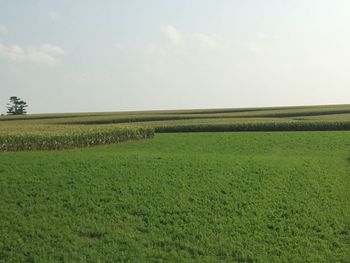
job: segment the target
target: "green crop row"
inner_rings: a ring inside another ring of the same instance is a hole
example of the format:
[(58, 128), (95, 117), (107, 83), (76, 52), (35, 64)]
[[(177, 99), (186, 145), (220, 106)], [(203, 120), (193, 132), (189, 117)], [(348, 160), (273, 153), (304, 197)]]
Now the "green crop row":
[(237, 110), (216, 111), (210, 112), (211, 111), (195, 112), (190, 111), (184, 112), (174, 112), (170, 111), (167, 113), (145, 113), (131, 114), (127, 113), (123, 114), (95, 115), (80, 117), (58, 118), (51, 123), (61, 124), (90, 125), (136, 123), (140, 123), (160, 121), (180, 121), (210, 119), (214, 120), (219, 119), (243, 119), (251, 118), (255, 119), (260, 118), (273, 118), (278, 119), (298, 117), (303, 118), (312, 116), (316, 117), (325, 116), (326, 119), (329, 116), (336, 116), (341, 119), (343, 115), (350, 114), (350, 106), (345, 107), (331, 107), (322, 109), (318, 108), (312, 109), (304, 108), (290, 109), (276, 110), (254, 109), (241, 111)]
[(162, 133), (175, 132), (221, 132), (238, 131), (236, 132), (245, 131), (317, 131), (350, 130), (350, 121), (345, 122), (321, 121), (291, 121), (289, 122), (252, 122), (242, 123), (220, 124), (200, 124), (178, 125), (158, 126), (154, 127), (156, 132)]
[(91, 146), (115, 143), (131, 140), (150, 138), (154, 137), (154, 130), (151, 128), (124, 128), (105, 127), (101, 128), (95, 128), (78, 130), (74, 131), (45, 133), (0, 133), (0, 151), (20, 151), (43, 150), (57, 150)]

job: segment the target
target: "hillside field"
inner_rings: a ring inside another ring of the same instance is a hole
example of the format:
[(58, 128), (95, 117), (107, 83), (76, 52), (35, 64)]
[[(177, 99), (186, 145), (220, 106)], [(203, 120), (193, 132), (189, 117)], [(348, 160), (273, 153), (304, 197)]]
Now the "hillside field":
[[(21, 138), (11, 151), (0, 152), (0, 262), (255, 262), (350, 262), (350, 121), (350, 105), (305, 107), (142, 112), (31, 115), (23, 116), (0, 117), (0, 140)], [(54, 147), (37, 152), (38, 143), (26, 151), (20, 147), (25, 139), (45, 136), (54, 146), (58, 135), (72, 142), (72, 149), (56, 151)], [(127, 139), (113, 141), (123, 143), (86, 148), (79, 147), (103, 144), (93, 140), (105, 129), (122, 135)], [(152, 136), (133, 137), (123, 131), (143, 129)], [(75, 134), (84, 134), (88, 141), (77, 146)], [(149, 128), (155, 130), (154, 138)], [(223, 130), (232, 132), (217, 132)]]

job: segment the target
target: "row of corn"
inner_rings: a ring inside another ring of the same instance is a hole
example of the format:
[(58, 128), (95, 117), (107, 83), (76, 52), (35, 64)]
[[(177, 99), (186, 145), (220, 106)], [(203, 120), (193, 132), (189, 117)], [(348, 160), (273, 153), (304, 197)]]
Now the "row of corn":
[(199, 124), (177, 125), (159, 125), (154, 127), (155, 131), (161, 133), (186, 132), (225, 132), (234, 131), (238, 132), (249, 131), (343, 131), (350, 130), (350, 121), (285, 121), (283, 122), (256, 122), (217, 124)]
[(57, 150), (75, 148), (85, 147), (123, 142), (130, 140), (135, 140), (148, 138), (152, 138), (154, 135), (154, 130), (151, 128), (128, 128), (106, 127), (94, 127), (92, 128), (88, 127), (80, 130), (76, 129), (71, 130), (67, 128), (67, 131), (61, 130), (57, 132), (26, 132), (26, 131), (14, 133), (0, 133), (0, 151), (21, 151), (44, 150)]

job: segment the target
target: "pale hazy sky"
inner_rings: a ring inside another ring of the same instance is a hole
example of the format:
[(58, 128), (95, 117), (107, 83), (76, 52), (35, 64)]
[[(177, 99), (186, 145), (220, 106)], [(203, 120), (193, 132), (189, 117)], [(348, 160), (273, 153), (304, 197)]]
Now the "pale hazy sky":
[(293, 105), (350, 103), (350, 0), (202, 0), (127, 0), (123, 1), (33, 0), (0, 0), (0, 113), (4, 113), (7, 100), (11, 95), (16, 95), (28, 101), (30, 113), (51, 112), (108, 111), (158, 109), (233, 107)]

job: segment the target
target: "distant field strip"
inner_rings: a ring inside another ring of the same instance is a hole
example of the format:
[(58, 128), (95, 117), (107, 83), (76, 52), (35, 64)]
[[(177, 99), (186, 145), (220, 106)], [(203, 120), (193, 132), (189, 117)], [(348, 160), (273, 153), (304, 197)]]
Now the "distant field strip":
[(40, 114), (20, 116), (0, 116), (0, 151), (27, 150), (43, 150), (71, 148), (114, 143), (131, 139), (151, 138), (155, 132), (161, 133), (184, 132), (207, 132), (234, 131), (238, 132), (249, 131), (321, 131), (350, 130), (350, 105), (330, 105), (326, 106), (289, 107), (265, 108), (217, 109), (182, 110), (131, 112), (80, 113), (58, 114)]
[(338, 109), (323, 111), (318, 110), (312, 111), (306, 111), (303, 109), (297, 111), (273, 110), (275, 111), (256, 111), (258, 110), (250, 111), (234, 112), (226, 111), (207, 113), (199, 113), (187, 112), (185, 116), (183, 112), (175, 114), (173, 113), (166, 114), (162, 113), (161, 115), (157, 114), (142, 114), (134, 115), (136, 114), (114, 115), (92, 116), (77, 118), (72, 118), (65, 120), (60, 120), (56, 123), (75, 124), (110, 124), (131, 123), (138, 122), (136, 123), (162, 121), (194, 120), (207, 119), (231, 119), (238, 118), (236, 119), (249, 118), (279, 118), (299, 117), (316, 116), (331, 115), (350, 114), (350, 108), (348, 109)]
[(350, 130), (350, 122), (307, 122), (295, 121), (293, 122), (276, 122), (248, 123), (250, 122), (244, 123), (220, 124), (198, 124), (176, 125), (161, 126), (155, 127), (155, 131), (160, 133), (165, 132), (169, 133), (170, 132), (225, 132), (234, 131), (238, 132), (249, 131), (333, 131)]
[(293, 112), (277, 113), (263, 114), (255, 115), (243, 116), (246, 117), (290, 117), (309, 116), (316, 116), (329, 115), (346, 114), (350, 113), (350, 110), (337, 110), (333, 111), (318, 111), (300, 112)]
[[(81, 115), (63, 116), (33, 116), (33, 117), (29, 115), (27, 116), (20, 117), (10, 118), (11, 116), (7, 117), (9, 118), (4, 118), (0, 119), (0, 121), (22, 121), (39, 120), (57, 119), (63, 118), (65, 119), (69, 118), (82, 117)], [(100, 116), (98, 115), (88, 115), (91, 116)]]

